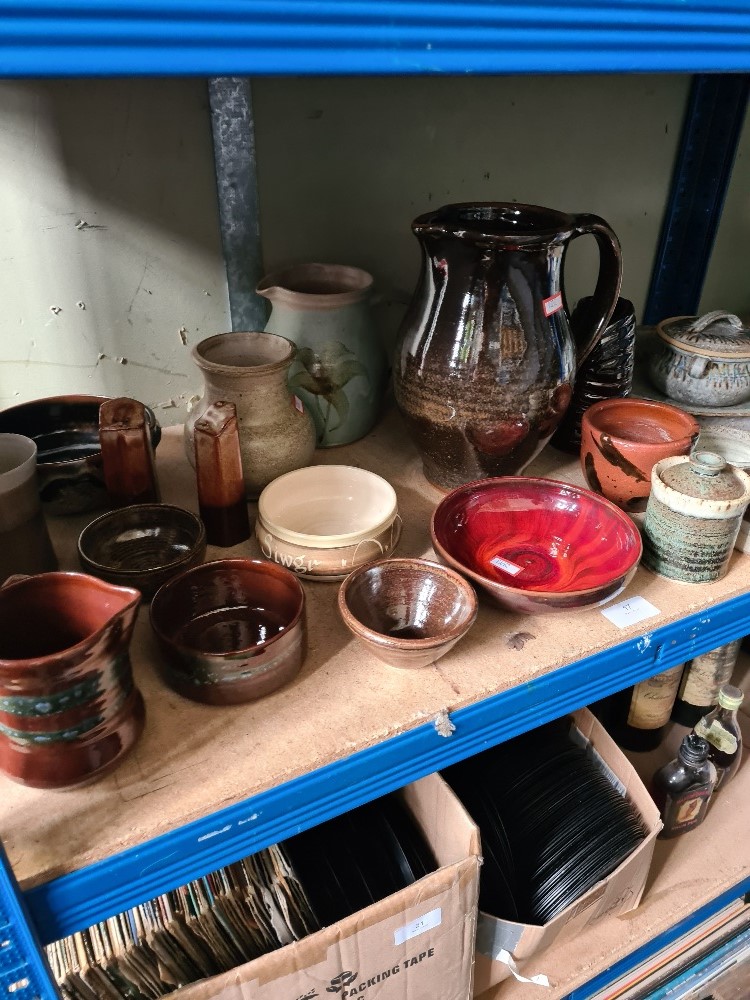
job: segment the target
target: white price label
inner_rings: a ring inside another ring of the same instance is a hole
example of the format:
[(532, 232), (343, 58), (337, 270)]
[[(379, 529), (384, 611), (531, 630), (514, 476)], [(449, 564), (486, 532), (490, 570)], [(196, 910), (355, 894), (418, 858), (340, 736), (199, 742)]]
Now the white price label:
[(441, 908), (436, 908), (406, 925), (397, 929), (394, 933), (394, 941), (395, 945), (399, 945), (440, 925), (442, 918), (442, 913)]
[(499, 556), (495, 556), (490, 560), (491, 564), (501, 571), (511, 575), (516, 576), (523, 571), (523, 567), (504, 558)]
[(660, 614), (659, 610), (644, 598), (637, 596), (620, 602), (601, 611), (602, 615), (619, 628), (624, 628)]

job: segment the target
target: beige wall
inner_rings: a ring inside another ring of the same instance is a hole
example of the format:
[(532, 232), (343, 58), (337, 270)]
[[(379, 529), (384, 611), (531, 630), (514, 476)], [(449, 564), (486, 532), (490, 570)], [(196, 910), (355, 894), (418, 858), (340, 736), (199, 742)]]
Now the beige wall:
[[(12, 82), (0, 83), (0, 225), (3, 233), (0, 274), (0, 406), (57, 392), (127, 393), (157, 406), (163, 423), (183, 421), (186, 401), (201, 384), (188, 350), (199, 338), (230, 328), (219, 235), (205, 82), (201, 80)], [(419, 253), (409, 225), (415, 215), (453, 200), (490, 199), (536, 202), (563, 210), (595, 212), (609, 221), (622, 240), (625, 271), (623, 294), (633, 299), (640, 314), (646, 293), (689, 82), (684, 76), (558, 77), (361, 79), (260, 79), (254, 81), (263, 251), (267, 269), (293, 259), (349, 262), (372, 270), (385, 294), (384, 329), (392, 336), (415, 279)], [(745, 136), (704, 296), (704, 306), (750, 311), (745, 261), (750, 212), (745, 174), (750, 136)], [(568, 284), (571, 301), (592, 290), (596, 254), (582, 239), (570, 254)]]
[(60, 393), (130, 394), (160, 407), (159, 419), (166, 423), (185, 418), (184, 402), (198, 384), (188, 350), (202, 336), (228, 329), (228, 306), (217, 219), (212, 154), (205, 85), (202, 81), (91, 81), (4, 82), (0, 87), (0, 215), (3, 234), (0, 275), (0, 408), (25, 399)]
[[(624, 262), (623, 294), (635, 301), (639, 315), (645, 300), (689, 84), (688, 77), (559, 77), (260, 80), (253, 84), (259, 156), (261, 219), (266, 266), (293, 259), (318, 259), (354, 263), (372, 271), (386, 290), (407, 296), (414, 284), (419, 257), (409, 224), (415, 215), (447, 202), (478, 199), (527, 201), (571, 212), (594, 212), (606, 218), (621, 238)], [(572, 301), (593, 290), (595, 261), (593, 241), (580, 240), (569, 256), (568, 294)], [(393, 307), (390, 326), (395, 324), (398, 309)]]

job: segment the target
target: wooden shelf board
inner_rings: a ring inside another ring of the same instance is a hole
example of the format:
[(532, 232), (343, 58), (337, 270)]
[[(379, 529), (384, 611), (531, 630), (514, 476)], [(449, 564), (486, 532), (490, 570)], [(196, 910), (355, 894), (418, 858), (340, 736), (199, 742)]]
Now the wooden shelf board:
[[(432, 720), (442, 710), (452, 711), (513, 687), (528, 684), (555, 669), (746, 592), (750, 581), (750, 559), (735, 553), (725, 580), (699, 587), (674, 584), (641, 569), (626, 594), (644, 596), (661, 611), (658, 617), (620, 631), (596, 609), (574, 614), (528, 617), (508, 614), (482, 601), (478, 622), (466, 638), (437, 665), (417, 671), (392, 669), (365, 654), (338, 619), (335, 584), (306, 583), (309, 650), (302, 672), (292, 684), (261, 701), (242, 706), (218, 708), (193, 704), (167, 689), (154, 668), (159, 656), (148, 624), (148, 608), (141, 610), (131, 653), (136, 677), (147, 704), (146, 730), (135, 750), (114, 773), (88, 786), (59, 793), (28, 789), (1, 778), (0, 828), (15, 874), (24, 889), (86, 866), (296, 777)], [(390, 414), (364, 441), (345, 448), (316, 452), (316, 462), (360, 464), (390, 479), (397, 491), (405, 528), (397, 555), (432, 555), (428, 519), (441, 494), (424, 480), (419, 459), (395, 414)], [(164, 501), (195, 508), (193, 475), (185, 459), (180, 428), (168, 428), (158, 449), (158, 466)], [(87, 517), (49, 521), (62, 568), (76, 569), (75, 541)], [(526, 472), (581, 483), (577, 462), (547, 448)], [(228, 550), (210, 549), (208, 558), (258, 554), (254, 540)], [(533, 636), (519, 650), (508, 640), (519, 631)]]

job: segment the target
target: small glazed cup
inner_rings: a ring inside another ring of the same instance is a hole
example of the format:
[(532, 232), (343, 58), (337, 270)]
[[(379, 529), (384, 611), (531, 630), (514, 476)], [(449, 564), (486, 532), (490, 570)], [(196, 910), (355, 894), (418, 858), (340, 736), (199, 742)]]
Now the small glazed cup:
[(165, 682), (178, 693), (195, 701), (217, 705), (244, 703), (270, 693), (294, 678), (302, 665), (305, 651), (304, 592), (298, 578), (288, 570), (273, 563), (256, 560), (238, 558), (213, 561), (187, 570), (164, 584), (154, 597), (150, 612), (152, 625), (162, 652), (162, 672)]
[(700, 432), (699, 424), (693, 416), (670, 404), (631, 397), (602, 400), (592, 405), (583, 415), (581, 423), (581, 466), (589, 487), (628, 512), (639, 512), (645, 510), (651, 487), (651, 472), (655, 463), (665, 458), (689, 454)]
[(472, 586), (456, 572), (435, 562), (413, 558), (383, 560), (359, 568), (348, 576), (339, 590), (338, 603), (342, 619), (351, 632), (377, 658), (395, 667), (423, 667), (431, 664), (446, 654), (466, 633), (475, 621), (477, 613), (477, 598)]
[(34, 441), (22, 435), (0, 433), (0, 585), (13, 574), (33, 574), (57, 569), (57, 560), (49, 536), (39, 497), (37, 473), (37, 448)]

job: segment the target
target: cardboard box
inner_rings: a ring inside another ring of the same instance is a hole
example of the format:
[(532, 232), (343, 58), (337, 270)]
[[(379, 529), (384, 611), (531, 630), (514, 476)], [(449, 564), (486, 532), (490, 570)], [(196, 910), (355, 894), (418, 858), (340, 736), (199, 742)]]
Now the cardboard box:
[(441, 868), (409, 887), (329, 927), (231, 971), (177, 990), (169, 996), (187, 1000), (345, 1000), (352, 998), (390, 1000), (465, 1000), (471, 997), (478, 894), (479, 832), (455, 796), (437, 773), (404, 788), (402, 794), (432, 848)]
[[(582, 745), (589, 745), (602, 770), (638, 809), (648, 832), (645, 840), (611, 875), (601, 881), (547, 924), (542, 926), (518, 923), (480, 913), (477, 928), (477, 953), (475, 967), (475, 994), (479, 994), (511, 975), (510, 961), (522, 969), (524, 960), (540, 953), (561, 935), (572, 937), (610, 914), (620, 915), (633, 909), (638, 905), (644, 890), (654, 850), (656, 837), (662, 826), (659, 812), (641, 780), (628, 760), (596, 718), (585, 708), (572, 714)], [(542, 961), (537, 961), (534, 972), (551, 974), (554, 970), (544, 970)]]

